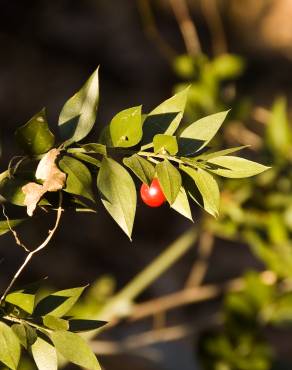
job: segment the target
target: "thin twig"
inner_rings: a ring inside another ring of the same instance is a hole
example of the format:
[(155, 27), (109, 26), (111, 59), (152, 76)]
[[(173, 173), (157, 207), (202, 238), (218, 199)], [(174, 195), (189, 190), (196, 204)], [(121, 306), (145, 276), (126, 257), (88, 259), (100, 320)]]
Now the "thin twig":
[(31, 251), (23, 244), (18, 236), (17, 232), (13, 229), (10, 223), (10, 220), (6, 212), (4, 204), (2, 204), (2, 208), (3, 214), (6, 219), (9, 230), (10, 230), (14, 237), (16, 244), (21, 247), (27, 252), (29, 253)]
[(186, 0), (169, 0), (171, 6), (178, 23), (185, 45), (187, 51), (190, 56), (195, 56), (201, 53), (201, 47), (197, 31), (194, 22), (191, 18)]
[(61, 217), (63, 211), (62, 206), (62, 192), (60, 192), (59, 195), (59, 203), (57, 211), (57, 215), (55, 223), (53, 229), (49, 231), (47, 238), (34, 250), (29, 252), (26, 257), (24, 261), (13, 277), (8, 286), (4, 292), (0, 300), (0, 304), (1, 304), (22, 272), (34, 255), (41, 251), (41, 250), (45, 248), (52, 238), (58, 227)]
[(218, 55), (223, 54), (227, 52), (227, 45), (224, 28), (218, 8), (217, 0), (201, 0), (201, 4), (203, 12), (205, 16), (210, 32), (212, 39), (212, 46), (214, 55)]
[(200, 285), (204, 279), (206, 273), (208, 268), (208, 260), (212, 252), (214, 244), (214, 236), (209, 232), (206, 231), (201, 234), (198, 245), (198, 258), (195, 262), (192, 268), (188, 278), (185, 284), (185, 287), (188, 288)]

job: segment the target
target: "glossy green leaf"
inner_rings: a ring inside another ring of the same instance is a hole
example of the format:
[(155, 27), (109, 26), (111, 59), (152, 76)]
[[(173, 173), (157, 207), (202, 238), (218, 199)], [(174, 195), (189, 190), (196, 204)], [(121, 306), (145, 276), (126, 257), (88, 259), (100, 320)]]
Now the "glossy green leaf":
[(56, 348), (55, 350), (54, 346), (49, 343), (45, 340), (40, 337), (38, 337), (35, 343), (31, 346), (31, 350), (33, 358), (37, 366), (38, 370), (57, 370), (58, 366)]
[(37, 305), (34, 311), (34, 316), (44, 316), (50, 314), (51, 316), (60, 317), (64, 316), (75, 304), (86, 287), (80, 287), (76, 288), (73, 288), (55, 292), (42, 299)]
[(201, 195), (203, 200), (204, 208), (207, 212), (216, 217), (219, 211), (220, 198), (220, 194), (217, 182), (215, 180), (212, 175), (205, 171), (201, 169), (196, 169), (183, 165), (179, 167), (192, 178), (196, 185)]
[(17, 336), (9, 326), (4, 323), (5, 322), (0, 321), (0, 360), (4, 365), (13, 370), (16, 370), (19, 362), (21, 352), (20, 343)]
[(53, 133), (49, 129), (46, 116), (45, 109), (43, 109), (29, 120), (26, 124), (17, 129), (15, 133), (17, 141), (23, 150), (29, 154), (36, 155), (44, 153), (51, 149), (53, 147), (55, 140)]
[(63, 156), (59, 162), (59, 166), (62, 171), (67, 174), (66, 186), (63, 190), (69, 193), (82, 196), (94, 202), (94, 198), (92, 190), (92, 177), (90, 172), (86, 166), (83, 163), (76, 159), (68, 156)]
[(69, 331), (74, 332), (82, 332), (94, 330), (102, 327), (108, 323), (104, 321), (93, 320), (79, 319), (72, 319), (70, 320), (69, 321)]
[(138, 106), (124, 110), (115, 115), (110, 123), (109, 128), (112, 142), (114, 147), (130, 147), (134, 146), (139, 143), (142, 137), (142, 125), (141, 110), (141, 106)]
[(182, 119), (186, 103), (189, 88), (187, 88), (182, 91), (176, 94), (162, 103), (149, 113), (146, 118), (143, 125), (143, 144), (147, 144), (151, 142), (153, 138), (156, 134), (160, 134), (173, 135), (177, 129)]
[(135, 216), (137, 197), (134, 183), (130, 175), (124, 167), (112, 159), (108, 158), (104, 158), (97, 178), (97, 186), (101, 194), (101, 198), (102, 202), (109, 213), (127, 235), (131, 238), (132, 230)]
[(224, 111), (226, 112), (222, 112), (210, 115), (199, 120), (194, 122), (185, 129), (181, 133), (180, 137), (184, 138), (188, 138), (192, 139), (201, 140), (205, 143), (199, 148), (201, 149), (207, 145), (215, 135), (223, 123), (229, 111)]
[(163, 161), (156, 165), (156, 173), (160, 184), (164, 194), (167, 200), (170, 204), (173, 204), (177, 197), (181, 187), (181, 177), (179, 171), (166, 159)]
[(43, 317), (43, 324), (48, 328), (54, 330), (67, 330), (69, 329), (69, 325), (68, 321), (51, 315), (47, 315)]
[[(9, 221), (9, 225), (8, 222), (6, 220), (0, 221), (0, 236), (5, 234), (6, 233), (10, 231), (10, 228), (14, 228), (26, 220), (24, 219), (10, 219)], [(9, 226), (10, 224), (10, 227)]]
[(177, 140), (175, 136), (160, 134), (156, 134), (153, 139), (154, 151), (156, 153), (163, 153), (167, 152), (168, 154), (173, 155), (177, 154), (178, 150), (178, 145)]
[(153, 165), (148, 161), (140, 156), (136, 154), (135, 154), (130, 157), (126, 158), (123, 159), (123, 163), (130, 169), (131, 169), (134, 174), (144, 183), (150, 185), (151, 181), (152, 181), (155, 174), (155, 170)]
[(184, 189), (182, 185), (177, 196), (174, 202), (171, 206), (171, 208), (172, 208), (179, 213), (190, 220), (193, 221), (192, 215), (188, 199), (185, 189)]
[(59, 121), (59, 125), (61, 134), (64, 139), (77, 142), (86, 137), (92, 129), (96, 119), (96, 115), (99, 98), (99, 83), (98, 70), (97, 68), (82, 88), (66, 102), (60, 114)]
[(57, 350), (64, 358), (73, 363), (82, 367), (86, 368), (90, 370), (102, 370), (94, 354), (90, 348), (84, 340), (77, 334), (70, 332), (62, 331), (51, 332), (50, 336)]
[(270, 168), (263, 165), (243, 158), (232, 156), (218, 156), (220, 157), (213, 158), (208, 160), (208, 164), (211, 164), (210, 170), (214, 173), (223, 177), (234, 178), (241, 178), (250, 177), (262, 173)]

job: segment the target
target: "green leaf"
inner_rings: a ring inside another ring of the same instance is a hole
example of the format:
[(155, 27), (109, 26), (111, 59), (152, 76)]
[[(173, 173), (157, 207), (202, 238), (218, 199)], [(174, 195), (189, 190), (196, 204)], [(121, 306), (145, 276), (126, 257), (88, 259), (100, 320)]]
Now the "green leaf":
[(179, 171), (166, 159), (155, 166), (156, 171), (158, 179), (164, 194), (169, 203), (173, 204), (177, 197), (180, 190), (181, 184), (181, 177)]
[(201, 149), (207, 145), (215, 135), (223, 123), (229, 111), (224, 111), (226, 112), (222, 112), (210, 115), (199, 120), (194, 122), (185, 129), (184, 129), (179, 137), (199, 140), (205, 141), (204, 142), (200, 149)]
[(168, 154), (173, 155), (177, 154), (178, 150), (178, 144), (175, 136), (160, 134), (158, 134), (153, 137), (154, 151), (156, 153), (163, 153), (167, 152)]
[(135, 154), (130, 157), (126, 158), (123, 159), (123, 162), (128, 168), (132, 170), (135, 175), (144, 183), (150, 185), (151, 181), (152, 181), (155, 174), (155, 170), (153, 165), (150, 162), (136, 154)]
[(184, 189), (182, 185), (177, 196), (174, 202), (171, 206), (171, 208), (172, 208), (179, 213), (190, 220), (193, 221), (192, 215), (188, 199), (185, 189)]
[(143, 143), (147, 144), (152, 141), (155, 134), (160, 134), (173, 135), (177, 129), (183, 116), (184, 111), (187, 99), (187, 96), (189, 88), (187, 88), (182, 91), (176, 94), (167, 100), (162, 103), (147, 115), (143, 125)]
[(49, 343), (45, 340), (40, 337), (38, 337), (36, 341), (31, 347), (31, 349), (32, 355), (37, 366), (38, 370), (57, 370), (58, 365), (57, 362), (57, 356), (56, 349)]
[(85, 341), (78, 335), (74, 333), (65, 331), (58, 331), (50, 333), (50, 336), (57, 350), (64, 358), (73, 363), (82, 367), (92, 370), (101, 370), (97, 360), (94, 354)]
[(68, 156), (63, 156), (59, 162), (59, 166), (61, 170), (67, 174), (66, 186), (63, 190), (69, 193), (82, 196), (94, 202), (94, 198), (92, 190), (92, 177), (90, 172), (86, 166), (83, 163), (76, 159), (72, 158)]
[(138, 106), (124, 110), (120, 112), (114, 117), (110, 123), (109, 128), (112, 141), (114, 147), (130, 147), (134, 146), (139, 143), (142, 137), (142, 129), (141, 106)]
[(286, 154), (290, 153), (291, 149), (292, 139), (292, 134), (289, 123), (288, 119), (287, 110), (287, 101), (285, 97), (281, 97), (276, 100), (273, 105), (270, 117), (267, 123), (266, 136), (266, 140), (269, 147), (276, 153)]
[(9, 224), (8, 223), (5, 219), (5, 221), (0, 221), (0, 236), (5, 234), (6, 233), (10, 231), (10, 227), (13, 228), (12, 229), (20, 224), (26, 220), (24, 219), (9, 219)]
[(53, 147), (55, 140), (54, 136), (49, 129), (46, 116), (45, 109), (43, 109), (29, 120), (26, 124), (17, 129), (15, 133), (17, 141), (22, 149), (29, 154), (36, 155), (44, 153), (51, 149)]
[(204, 208), (207, 212), (216, 217), (218, 216), (219, 207), (220, 199), (220, 194), (219, 189), (217, 183), (211, 174), (201, 169), (195, 169), (181, 164), (180, 168), (191, 177), (194, 181), (201, 195), (203, 200)]
[(69, 331), (74, 332), (81, 332), (93, 330), (100, 328), (107, 324), (107, 322), (103, 321), (94, 320), (76, 319), (73, 319), (69, 320)]
[(14, 178), (5, 178), (0, 184), (0, 192), (3, 197), (9, 202), (15, 205), (20, 206), (24, 206), (24, 202), (25, 196), (24, 192), (22, 191), (22, 187), (28, 183), (29, 181), (22, 180)]
[(0, 321), (0, 361), (9, 368), (13, 370), (16, 370), (19, 362), (21, 352), (20, 343), (16, 335), (10, 327), (4, 323)]
[(54, 330), (65, 330), (65, 331), (69, 329), (69, 325), (68, 321), (51, 315), (47, 315), (43, 317), (43, 324), (48, 328)]
[(66, 102), (60, 114), (59, 121), (59, 125), (61, 134), (64, 139), (77, 142), (86, 137), (92, 129), (96, 119), (96, 115), (99, 97), (99, 85), (98, 68), (97, 68), (81, 89)]
[(101, 161), (89, 155), (82, 153), (72, 153), (71, 155), (80, 160), (84, 162), (89, 163), (97, 167), (100, 167), (101, 163)]
[(22, 346), (26, 349), (34, 343), (37, 339), (36, 329), (26, 324), (12, 324), (11, 328), (18, 338)]
[(214, 152), (211, 152), (209, 151), (205, 153), (195, 157), (196, 160), (200, 159), (205, 161), (211, 159), (221, 156), (223, 156), (228, 155), (241, 150), (245, 148), (249, 147), (249, 145), (243, 145), (245, 146), (240, 146), (226, 149)]
[(101, 198), (102, 202), (109, 213), (127, 235), (131, 238), (132, 230), (135, 216), (137, 197), (134, 183), (128, 172), (118, 163), (112, 159), (108, 158), (104, 158), (97, 178), (97, 186), (101, 194)]
[(262, 173), (270, 168), (255, 162), (238, 157), (232, 156), (220, 156), (212, 159), (209, 159), (207, 163), (212, 165), (209, 170), (214, 173), (223, 177), (234, 178), (244, 178), (253, 176)]
[(215, 58), (212, 63), (211, 67), (217, 78), (221, 79), (219, 80), (233, 79), (241, 75), (244, 69), (245, 65), (244, 60), (240, 57), (236, 55), (228, 54), (224, 54)]
[(41, 300), (37, 305), (34, 311), (34, 316), (44, 316), (49, 314), (56, 317), (61, 317), (65, 315), (75, 304), (86, 287), (80, 287), (76, 288), (73, 288), (55, 292), (53, 294), (49, 295)]
[(99, 154), (104, 156), (108, 155), (107, 154), (106, 146), (102, 144), (98, 143), (89, 143), (81, 145), (77, 148), (70, 148), (66, 151), (69, 153), (80, 153), (95, 154)]
[(30, 314), (32, 314), (34, 308), (35, 302), (35, 294), (28, 289), (25, 289), (25, 288), (20, 290), (10, 293), (6, 296), (5, 301), (14, 305), (20, 308), (26, 312)]

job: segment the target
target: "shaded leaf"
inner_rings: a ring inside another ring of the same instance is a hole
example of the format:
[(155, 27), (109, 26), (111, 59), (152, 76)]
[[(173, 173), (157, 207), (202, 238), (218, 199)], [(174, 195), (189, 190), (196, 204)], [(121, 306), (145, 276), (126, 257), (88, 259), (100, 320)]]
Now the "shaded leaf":
[(155, 169), (160, 184), (164, 194), (169, 203), (173, 204), (177, 197), (181, 186), (181, 177), (179, 171), (166, 159), (158, 164), (157, 164)]
[(76, 288), (72, 288), (55, 292), (44, 298), (39, 302), (35, 308), (34, 313), (35, 316), (44, 316), (49, 314), (56, 317), (61, 317), (65, 315), (75, 304), (86, 287), (80, 287)]
[(118, 163), (112, 159), (108, 158), (104, 158), (97, 178), (97, 186), (101, 194), (101, 200), (107, 210), (113, 218), (128, 236), (131, 238), (132, 230), (135, 216), (137, 197), (134, 183), (128, 172)]
[(50, 336), (57, 350), (64, 358), (73, 363), (82, 367), (92, 370), (101, 370), (97, 360), (94, 354), (85, 341), (78, 335), (74, 333), (65, 331), (58, 331), (50, 333)]
[(44, 153), (51, 149), (53, 147), (55, 139), (53, 134), (49, 129), (46, 116), (45, 109), (43, 109), (29, 120), (26, 124), (17, 129), (15, 133), (17, 140), (22, 149), (26, 152), (30, 154), (36, 155)]
[(224, 111), (226, 112), (222, 112), (210, 115), (199, 120), (194, 122), (185, 129), (181, 133), (180, 137), (193, 139), (205, 141), (204, 142), (200, 149), (206, 146), (211, 140), (215, 135), (223, 123), (229, 111)]
[(164, 153), (166, 152), (171, 155), (175, 155), (178, 151), (178, 144), (175, 136), (159, 134), (158, 134), (153, 137), (154, 152), (157, 153)]
[(82, 153), (72, 153), (71, 155), (80, 160), (84, 162), (89, 163), (97, 167), (100, 167), (101, 163), (101, 161), (89, 155)]
[(172, 208), (179, 213), (190, 220), (193, 221), (192, 215), (188, 199), (185, 189), (184, 189), (182, 185), (177, 196), (174, 202), (171, 206), (171, 208)]
[(220, 194), (219, 189), (217, 183), (211, 174), (201, 169), (195, 169), (181, 164), (180, 168), (191, 177), (194, 181), (203, 199), (204, 208), (207, 212), (216, 217), (218, 215), (220, 199)]
[(153, 178), (155, 174), (155, 170), (153, 165), (150, 162), (136, 154), (135, 154), (130, 157), (126, 158), (123, 159), (123, 162), (128, 168), (132, 170), (135, 175), (144, 183), (150, 185)]
[(99, 83), (98, 70), (97, 68), (81, 89), (66, 102), (60, 114), (59, 121), (59, 125), (61, 134), (64, 139), (77, 142), (86, 137), (92, 129), (96, 119), (96, 114), (99, 97)]
[(95, 154), (99, 154), (104, 156), (108, 155), (107, 154), (106, 146), (102, 144), (98, 143), (88, 143), (86, 144), (81, 145), (77, 148), (68, 148), (67, 152), (70, 153), (80, 153)]
[(83, 163), (76, 159), (68, 156), (64, 156), (59, 162), (59, 166), (67, 175), (66, 186), (63, 190), (69, 193), (82, 196), (94, 202), (94, 198), (92, 190), (92, 177), (90, 172), (86, 166)]
[(124, 110), (115, 115), (110, 123), (109, 128), (112, 142), (114, 147), (129, 147), (134, 146), (139, 143), (142, 137), (142, 125), (141, 110), (141, 106), (140, 106)]
[(33, 358), (37, 366), (38, 370), (57, 370), (57, 355), (56, 350), (53, 345), (52, 345), (45, 340), (40, 337), (38, 337), (35, 343), (31, 346), (31, 350)]
[(9, 368), (13, 370), (16, 370), (19, 362), (21, 350), (19, 341), (16, 335), (10, 327), (4, 323), (0, 321), (0, 361)]
[(183, 116), (183, 114), (185, 107), (189, 88), (187, 88), (182, 91), (176, 94), (162, 103), (148, 114), (144, 122), (143, 127), (143, 143), (146, 144), (152, 141), (155, 134), (162, 134), (173, 135), (177, 129)]
[(218, 156), (220, 157), (213, 158), (208, 160), (208, 164), (214, 165), (210, 169), (212, 172), (223, 177), (234, 178), (241, 178), (250, 177), (261, 173), (271, 168), (260, 164), (243, 158), (232, 156)]
[(81, 332), (93, 330), (100, 328), (107, 324), (107, 322), (103, 321), (94, 320), (78, 319), (73, 319), (69, 320), (69, 330), (73, 332)]
[(34, 343), (37, 339), (36, 329), (35, 329), (30, 326), (26, 324), (13, 324), (11, 328), (18, 338), (20, 343), (26, 349)]

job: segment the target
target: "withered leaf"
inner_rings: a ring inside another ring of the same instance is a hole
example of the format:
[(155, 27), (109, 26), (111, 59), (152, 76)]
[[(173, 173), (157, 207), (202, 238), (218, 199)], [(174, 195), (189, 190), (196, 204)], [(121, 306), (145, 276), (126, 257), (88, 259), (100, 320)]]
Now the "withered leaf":
[(54, 148), (44, 155), (44, 157), (40, 161), (37, 168), (35, 176), (38, 180), (42, 180), (43, 184), (41, 185), (34, 182), (31, 182), (22, 187), (22, 190), (25, 194), (25, 198), (24, 203), (27, 207), (27, 215), (32, 216), (37, 204), (41, 198), (47, 191), (52, 192), (60, 190), (64, 187), (66, 179), (66, 175), (61, 171), (60, 171), (55, 162), (57, 157), (60, 153), (59, 149)]

